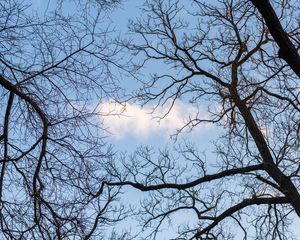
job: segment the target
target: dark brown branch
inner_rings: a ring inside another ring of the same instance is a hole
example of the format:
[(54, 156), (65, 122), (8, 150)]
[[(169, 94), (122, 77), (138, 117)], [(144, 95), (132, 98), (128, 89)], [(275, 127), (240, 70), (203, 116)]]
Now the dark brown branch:
[(278, 184), (282, 190), (282, 193), (289, 198), (291, 204), (294, 208), (298, 216), (300, 216), (300, 195), (296, 187), (293, 183), (290, 178), (285, 175), (278, 167), (274, 162), (272, 155), (269, 149), (264, 137), (251, 112), (244, 101), (241, 100), (237, 91), (235, 88), (230, 88), (231, 93), (236, 104), (243, 117), (249, 131), (263, 159), (264, 168), (267, 172), (274, 180)]
[(250, 0), (253, 4), (258, 10), (262, 15), (271, 34), (278, 45), (279, 49), (278, 56), (287, 62), (292, 69), (297, 75), (300, 79), (300, 57), (296, 48), (293, 44), (288, 35), (283, 28), (272, 6), (268, 0)]
[[(160, 184), (147, 186), (142, 184), (129, 181), (119, 182), (104, 182), (102, 183), (108, 185), (113, 186), (127, 186), (125, 185), (131, 186), (138, 189), (142, 191), (147, 191), (165, 189), (165, 188), (182, 190), (196, 186), (202, 183), (208, 182), (214, 180), (238, 174), (242, 174), (254, 171), (262, 170), (263, 168), (263, 164), (260, 164), (256, 165), (239, 168), (225, 170), (221, 172), (215, 174), (207, 175), (191, 182), (182, 184), (170, 183)], [(103, 187), (99, 188), (103, 190)]]
[(44, 112), (36, 102), (29, 96), (22, 92), (15, 86), (10, 82), (0, 75), (0, 85), (1, 85), (6, 89), (13, 93), (25, 101), (32, 106), (39, 116), (43, 124), (42, 141), (41, 151), (39, 156), (33, 178), (33, 187), (35, 199), (34, 203), (35, 207), (35, 215), (36, 221), (38, 218), (36, 212), (37, 208), (37, 204), (39, 197), (41, 189), (38, 189), (37, 183), (39, 180), (40, 188), (42, 188), (42, 184), (40, 178), (39, 179), (39, 174), (42, 164), (43, 159), (46, 153), (46, 149), (48, 132), (48, 121), (47, 117)]
[(2, 165), (1, 169), (0, 182), (0, 201), (2, 200), (2, 196), (3, 184), (4, 176), (6, 165), (8, 158), (8, 140), (9, 122), (10, 116), (14, 98), (14, 94), (11, 92), (9, 95), (5, 116), (4, 123), (3, 135), (4, 141), (4, 153)]
[(229, 208), (221, 214), (215, 218), (215, 219), (210, 225), (203, 229), (198, 231), (191, 239), (199, 239), (199, 237), (203, 234), (207, 233), (220, 223), (221, 221), (230, 216), (236, 212), (244, 208), (252, 205), (273, 204), (288, 204), (289, 200), (285, 197), (276, 197), (272, 198), (258, 198), (246, 199), (234, 206)]

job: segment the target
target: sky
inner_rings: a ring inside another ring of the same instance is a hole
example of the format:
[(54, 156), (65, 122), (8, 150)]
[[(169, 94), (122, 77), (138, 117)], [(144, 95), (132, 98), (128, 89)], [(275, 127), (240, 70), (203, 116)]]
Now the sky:
[[(158, 147), (164, 145), (171, 145), (175, 142), (170, 137), (185, 121), (185, 117), (190, 114), (192, 115), (196, 113), (198, 109), (191, 105), (181, 102), (177, 102), (173, 109), (167, 117), (159, 121), (155, 116), (161, 116), (163, 112), (163, 109), (158, 109), (155, 114), (151, 114), (152, 106), (147, 106), (143, 108), (136, 104), (127, 103), (126, 109), (113, 102), (104, 104), (103, 108), (104, 112), (113, 109), (117, 112), (122, 112), (123, 116), (113, 116), (104, 118), (104, 123), (111, 131), (114, 142), (123, 149), (126, 150), (130, 149), (141, 144), (147, 144)], [(212, 142), (221, 133), (221, 129), (220, 129), (208, 124), (204, 124), (199, 126), (190, 133), (182, 134), (181, 137), (186, 138), (198, 145), (200, 149), (206, 153), (208, 157), (213, 159), (216, 156), (211, 152)], [(141, 3), (142, 1), (131, 0), (124, 3), (123, 8), (113, 13), (111, 19), (117, 19), (117, 21), (113, 21), (119, 31), (125, 33), (127, 28), (128, 16), (133, 19), (139, 15), (137, 8)], [(294, 221), (291, 228), (295, 235), (295, 236), (300, 238), (300, 219), (295, 216)], [(203, 115), (207, 114), (205, 108), (199, 110)], [(139, 194), (135, 190), (134, 194)], [(169, 239), (166, 235), (164, 239)]]
[[(110, 141), (118, 150), (123, 151), (132, 152), (140, 145), (150, 145), (156, 148), (164, 146), (171, 146), (175, 143), (171, 136), (187, 121), (189, 116), (193, 116), (199, 112), (204, 117), (206, 113), (206, 109), (197, 108), (190, 104), (180, 101), (177, 102), (170, 113), (163, 119), (158, 118), (165, 113), (165, 109), (159, 108), (153, 114), (152, 112), (154, 105), (149, 104), (143, 107), (133, 102), (126, 102), (122, 105), (112, 100), (108, 100), (100, 105), (99, 112), (103, 115), (102, 120), (107, 131), (111, 133)], [(215, 157), (212, 151), (211, 145), (213, 140), (221, 133), (221, 130), (209, 124), (198, 125), (192, 132), (184, 132), (179, 138), (187, 138), (188, 140), (197, 144), (200, 150), (206, 152), (208, 157), (213, 159)], [(111, 25), (118, 34), (126, 34), (129, 18), (136, 18), (140, 13), (138, 6), (143, 2), (139, 0), (126, 0), (123, 5), (109, 15)], [(48, 1), (44, 0), (32, 0), (34, 8), (39, 9), (40, 14), (48, 5)], [(296, 236), (300, 237), (300, 221), (296, 216), (292, 228)], [(135, 82), (130, 79), (122, 79), (121, 84), (125, 86), (130, 90), (135, 88)], [(128, 189), (132, 196), (136, 196), (140, 192)], [(167, 234), (162, 238), (168, 239)]]

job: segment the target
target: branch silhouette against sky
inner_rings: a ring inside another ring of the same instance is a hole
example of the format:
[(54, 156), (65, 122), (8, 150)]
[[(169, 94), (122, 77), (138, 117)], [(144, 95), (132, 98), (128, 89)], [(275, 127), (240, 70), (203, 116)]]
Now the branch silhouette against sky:
[(299, 55), (300, 39), (300, 2), (296, 0), (275, 1), (237, 0), (161, 0), (129, 1), (113, 0), (35, 1), (3, 0), (0, 6), (0, 239), (109, 239), (114, 240), (149, 239), (225, 239), (300, 239), (296, 225), (300, 216), (300, 104), (299, 95), (300, 59)]

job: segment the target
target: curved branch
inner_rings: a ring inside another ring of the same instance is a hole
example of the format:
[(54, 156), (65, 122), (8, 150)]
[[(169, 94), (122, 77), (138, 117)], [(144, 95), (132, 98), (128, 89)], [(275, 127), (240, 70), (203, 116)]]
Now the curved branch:
[(230, 216), (236, 212), (246, 207), (253, 205), (272, 204), (288, 204), (289, 200), (285, 197), (275, 197), (273, 198), (257, 198), (245, 199), (241, 202), (229, 208), (218, 216), (215, 219), (211, 224), (203, 229), (198, 231), (191, 239), (199, 239), (199, 237), (203, 234), (207, 233), (220, 223), (221, 221)]
[[(208, 182), (214, 180), (238, 174), (242, 174), (263, 169), (263, 164), (260, 164), (256, 165), (239, 168), (229, 169), (218, 173), (204, 176), (188, 183), (181, 184), (171, 183), (160, 184), (147, 186), (142, 184), (129, 181), (119, 182), (103, 182), (102, 185), (107, 184), (105, 185), (114, 186), (131, 186), (138, 189), (142, 191), (147, 191), (165, 189), (165, 188), (181, 190), (193, 187), (202, 183)], [(97, 196), (98, 194), (100, 195), (103, 188), (101, 185), (99, 192), (98, 190)]]
[[(42, 138), (42, 143), (41, 150), (37, 163), (33, 178), (33, 195), (35, 200), (34, 202), (35, 216), (35, 220), (38, 221), (37, 211), (37, 207), (39, 200), (38, 201), (41, 189), (42, 190), (43, 185), (39, 176), (39, 174), (42, 164), (43, 159), (46, 153), (47, 140), (48, 132), (48, 121), (47, 117), (44, 112), (40, 107), (32, 98), (21, 91), (15, 86), (10, 82), (0, 75), (0, 85), (1, 85), (6, 89), (18, 96), (32, 106), (39, 116), (41, 120), (43, 125)], [(38, 180), (40, 185), (40, 189), (39, 190), (37, 184)]]

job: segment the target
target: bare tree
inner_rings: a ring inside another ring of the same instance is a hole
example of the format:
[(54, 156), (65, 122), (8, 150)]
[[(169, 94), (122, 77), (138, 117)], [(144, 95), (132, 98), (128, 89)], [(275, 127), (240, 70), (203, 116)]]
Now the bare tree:
[[(215, 142), (215, 159), (209, 159), (197, 152), (197, 148), (187, 143), (174, 151), (168, 150), (155, 153), (153, 149), (146, 147), (140, 148), (128, 161), (124, 160), (123, 168), (115, 164), (108, 169), (113, 177), (108, 181), (103, 181), (100, 191), (106, 186), (130, 186), (148, 193), (140, 208), (136, 213), (141, 219), (143, 232), (141, 238), (150, 239), (158, 239), (159, 233), (168, 221), (175, 221), (179, 212), (191, 220), (184, 225), (179, 225), (177, 239), (232, 239), (238, 227), (242, 236), (238, 239), (292, 239), (288, 227), (293, 214), (300, 216), (299, 113), (299, 84), (298, 71), (299, 61), (290, 55), (280, 43), (280, 36), (270, 25), (280, 23), (282, 33), (292, 47), (293, 54), (298, 56), (299, 42), (299, 1), (286, 1), (274, 2), (274, 8), (278, 14), (278, 19), (270, 18), (262, 13), (265, 20), (250, 1), (237, 0), (203, 1), (199, 0), (189, 1), (157, 0), (146, 2), (143, 10), (145, 14), (141, 19), (132, 22), (130, 30), (134, 37), (123, 44), (137, 56), (137, 67), (152, 67), (156, 64), (165, 66), (149, 80), (142, 80), (143, 87), (134, 95), (142, 104), (153, 103), (157, 106), (166, 106), (168, 113), (177, 100), (186, 101), (195, 106), (206, 106), (209, 117), (205, 118), (201, 115), (191, 116), (185, 126), (178, 130), (178, 134), (185, 129), (193, 129), (204, 123), (209, 123), (222, 129), (224, 133)], [(251, 1), (261, 10), (258, 6), (260, 1)], [(290, 56), (293, 63), (288, 62)], [(280, 59), (283, 58), (289, 65)]]
[[(165, 107), (167, 115), (178, 100), (188, 102), (196, 107), (207, 106), (207, 116), (190, 116), (188, 121), (176, 134), (186, 129), (191, 131), (205, 123), (222, 129), (220, 136), (214, 143), (215, 154), (207, 156), (197, 150), (197, 146), (184, 142), (175, 148), (156, 151), (146, 146), (140, 148), (131, 156), (116, 157), (114, 151), (105, 142), (105, 131), (99, 122), (98, 104), (105, 99), (114, 99), (118, 90), (114, 74), (119, 67), (115, 58), (120, 49), (109, 40), (109, 29), (101, 25), (103, 17), (107, 17), (103, 11), (115, 6), (119, 1), (93, 0), (69, 2), (58, 0), (54, 8), (49, 4), (45, 17), (33, 13), (25, 1), (5, 0), (0, 3), (0, 90), (1, 105), (0, 140), (0, 236), (4, 239), (119, 239), (132, 238), (126, 233), (116, 233), (113, 226), (130, 214), (138, 215), (143, 230), (136, 234), (138, 238), (159, 239), (161, 230), (179, 218), (190, 218), (179, 223), (176, 239), (233, 239), (236, 231), (246, 239), (292, 239), (289, 227), (293, 215), (300, 216), (299, 113), (299, 21), (299, 1), (272, 2), (273, 6), (266, 1), (222, 0), (209, 3), (202, 1), (147, 0), (144, 6), (145, 15), (130, 24), (133, 38), (123, 44), (137, 56), (136, 71), (156, 64), (165, 66), (149, 80), (142, 80), (142, 87), (134, 97), (143, 104), (151, 103)], [(147, 193), (139, 208), (126, 210), (119, 199), (120, 190), (130, 186)], [(71, 17), (64, 4), (74, 4)]]
[[(103, 9), (119, 1), (88, 1), (75, 4), (58, 1), (56, 7), (53, 0), (45, 13), (34, 13), (33, 8), (24, 1), (5, 0), (0, 2), (0, 97), (1, 101), (0, 146), (0, 239), (91, 239), (93, 235), (100, 239), (108, 239), (104, 228), (122, 219), (125, 212), (120, 204), (115, 204), (119, 192), (118, 188), (105, 187), (101, 193), (97, 193), (97, 187), (102, 180), (108, 178), (102, 164), (112, 158), (114, 153), (104, 140), (106, 134), (99, 121), (97, 105), (103, 100), (115, 98), (118, 88), (115, 84), (113, 70), (117, 68), (114, 57), (118, 49), (110, 42), (108, 27), (102, 24), (106, 14)], [(64, 3), (74, 10), (70, 15), (65, 9)], [(118, 239), (117, 235), (113, 234), (110, 239)]]

